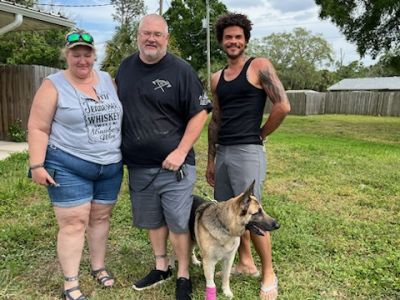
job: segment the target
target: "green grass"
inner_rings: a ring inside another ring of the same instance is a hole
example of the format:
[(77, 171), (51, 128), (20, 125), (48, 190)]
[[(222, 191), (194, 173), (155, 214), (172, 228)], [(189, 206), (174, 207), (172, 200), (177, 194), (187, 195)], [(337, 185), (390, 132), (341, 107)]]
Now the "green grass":
[[(264, 192), (263, 202), (267, 212), (279, 220), (281, 228), (273, 234), (273, 255), (274, 265), (279, 278), (280, 299), (400, 299), (400, 118), (390, 118), (328, 115), (303, 117), (289, 116), (277, 132), (272, 135), (268, 142), (268, 169)], [(57, 299), (61, 291), (62, 278), (55, 251), (56, 223), (45, 189), (30, 182), (26, 177), (27, 153), (13, 155), (8, 159), (0, 162), (0, 299)], [(146, 273), (153, 265), (153, 259), (146, 233), (131, 226), (130, 202), (125, 178), (120, 198), (113, 212), (107, 264), (117, 277), (116, 287), (111, 290), (103, 290), (90, 278), (87, 248), (81, 266), (81, 284), (83, 291), (93, 299), (174, 299), (174, 280), (155, 289), (138, 293), (129, 288), (133, 281)], [(211, 196), (213, 191), (206, 183), (204, 177), (207, 152), (206, 130), (196, 146), (198, 165), (198, 179), (195, 190), (197, 194)], [(257, 299), (259, 283), (256, 279), (241, 277), (231, 278), (231, 286), (236, 299)], [(191, 266), (191, 272), (194, 283), (194, 299), (204, 299), (203, 291), (205, 283), (201, 269)], [(217, 285), (220, 292), (220, 279), (216, 279)]]

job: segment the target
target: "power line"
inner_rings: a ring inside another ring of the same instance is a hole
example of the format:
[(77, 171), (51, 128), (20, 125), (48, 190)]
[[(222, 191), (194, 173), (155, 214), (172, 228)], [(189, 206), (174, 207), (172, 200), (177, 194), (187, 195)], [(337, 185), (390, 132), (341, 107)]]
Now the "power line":
[(98, 4), (80, 5), (70, 5), (60, 4), (42, 3), (38, 3), (35, 5), (44, 6), (61, 7), (99, 7), (112, 6), (112, 4), (111, 3), (105, 4)]

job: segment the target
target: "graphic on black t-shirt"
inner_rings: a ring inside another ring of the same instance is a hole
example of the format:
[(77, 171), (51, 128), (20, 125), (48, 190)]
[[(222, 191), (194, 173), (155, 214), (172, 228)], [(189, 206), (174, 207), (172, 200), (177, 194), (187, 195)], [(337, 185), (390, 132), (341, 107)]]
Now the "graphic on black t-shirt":
[(199, 102), (200, 106), (208, 106), (206, 107), (210, 106), (211, 102), (208, 96), (206, 91), (204, 91), (202, 95), (199, 96)]
[(89, 142), (105, 142), (111, 141), (119, 137), (120, 132), (119, 119), (120, 121), (121, 112), (120, 108), (117, 104), (111, 97), (108, 92), (103, 92), (98, 94), (98, 101), (95, 100), (82, 95), (80, 97), (80, 104), (82, 109), (87, 130), (89, 139)]
[(157, 86), (153, 89), (155, 90), (160, 89), (164, 92), (165, 92), (164, 88), (171, 88), (172, 86), (168, 80), (165, 80), (157, 79), (153, 81), (152, 80), (153, 85)]

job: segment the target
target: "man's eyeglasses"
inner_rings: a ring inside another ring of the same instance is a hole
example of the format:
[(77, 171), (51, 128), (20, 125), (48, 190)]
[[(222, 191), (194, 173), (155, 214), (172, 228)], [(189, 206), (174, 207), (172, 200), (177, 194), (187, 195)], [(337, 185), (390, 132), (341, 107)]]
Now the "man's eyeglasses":
[(94, 41), (93, 37), (88, 33), (82, 33), (75, 32), (68, 34), (66, 37), (67, 44), (72, 44), (78, 42), (84, 42), (89, 44), (92, 45)]
[(164, 34), (166, 33), (160, 32), (143, 31), (139, 31), (139, 35), (143, 37), (144, 38), (150, 38), (152, 36), (156, 39), (158, 39), (166, 35)]

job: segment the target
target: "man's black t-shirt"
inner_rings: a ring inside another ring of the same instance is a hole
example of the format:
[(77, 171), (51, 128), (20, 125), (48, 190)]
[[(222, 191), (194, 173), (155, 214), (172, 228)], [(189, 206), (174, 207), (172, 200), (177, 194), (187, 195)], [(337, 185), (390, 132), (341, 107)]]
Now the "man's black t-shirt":
[[(171, 54), (166, 54), (157, 64), (146, 64), (142, 62), (137, 52), (123, 61), (120, 66), (116, 78), (119, 98), (123, 106), (122, 141), (121, 147), (124, 163), (131, 167), (160, 167), (167, 155), (177, 147), (183, 135), (189, 120), (203, 109), (211, 110), (211, 104), (196, 73), (185, 61)], [(193, 148), (186, 157), (186, 163), (194, 165), (195, 161)]]

